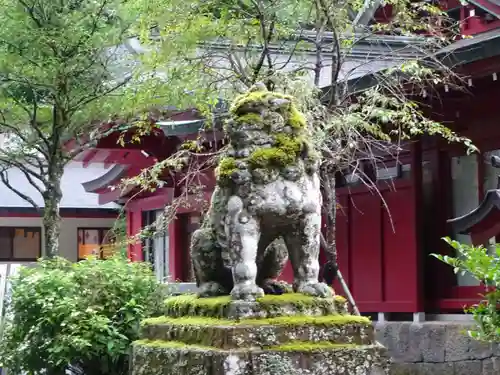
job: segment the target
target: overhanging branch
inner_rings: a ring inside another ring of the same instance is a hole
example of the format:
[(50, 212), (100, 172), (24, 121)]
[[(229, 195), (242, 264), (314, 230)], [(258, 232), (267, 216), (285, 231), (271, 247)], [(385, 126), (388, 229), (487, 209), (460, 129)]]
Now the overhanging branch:
[(3, 183), (6, 187), (17, 195), (24, 200), (33, 206), (35, 209), (40, 210), (39, 206), (32, 198), (15, 188), (11, 185), (8, 177), (8, 173), (6, 169), (4, 169), (0, 171), (0, 178)]

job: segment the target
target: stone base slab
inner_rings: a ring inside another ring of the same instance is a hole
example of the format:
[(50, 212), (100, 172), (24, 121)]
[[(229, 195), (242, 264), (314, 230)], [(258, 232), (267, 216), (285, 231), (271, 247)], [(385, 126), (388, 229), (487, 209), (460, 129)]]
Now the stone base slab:
[(183, 345), (172, 342), (150, 341), (142, 340), (133, 344), (131, 375), (267, 375), (271, 374), (290, 375), (380, 375), (384, 373), (385, 353), (384, 348), (376, 344), (367, 346), (345, 345), (319, 347), (309, 346), (300, 349), (284, 346), (278, 349), (271, 349), (264, 350), (256, 349), (232, 350), (228, 351), (202, 347), (194, 345)]
[(365, 318), (354, 316), (331, 315), (322, 317), (287, 317), (259, 320), (235, 321), (205, 318), (174, 318), (164, 317), (149, 319), (143, 322), (141, 329), (141, 337), (148, 340), (173, 341), (189, 344), (204, 345), (226, 350), (244, 347), (269, 347), (295, 341), (315, 343), (326, 342), (342, 344), (371, 345), (374, 341), (374, 329), (369, 320)]

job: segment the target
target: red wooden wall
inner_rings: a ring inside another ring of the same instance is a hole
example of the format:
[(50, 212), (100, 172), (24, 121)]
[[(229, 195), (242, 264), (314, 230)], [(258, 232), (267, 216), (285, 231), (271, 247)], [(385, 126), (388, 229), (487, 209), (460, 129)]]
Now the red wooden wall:
[[(359, 307), (362, 312), (421, 312), (420, 274), (420, 259), (416, 205), (416, 194), (411, 180), (399, 180), (394, 186), (380, 187), (380, 193), (369, 191), (363, 187), (356, 190), (343, 189), (338, 192), (338, 201), (341, 207), (338, 211), (336, 232), (339, 267)], [(342, 289), (336, 284), (337, 293), (341, 294)]]

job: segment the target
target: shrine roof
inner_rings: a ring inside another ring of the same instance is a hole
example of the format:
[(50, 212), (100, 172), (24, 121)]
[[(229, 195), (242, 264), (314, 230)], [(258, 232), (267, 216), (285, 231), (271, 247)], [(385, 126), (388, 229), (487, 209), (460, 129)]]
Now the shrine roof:
[(160, 121), (156, 123), (160, 128), (166, 136), (175, 136), (188, 134), (192, 134), (198, 132), (202, 126), (205, 120), (196, 119), (194, 120), (170, 121)]
[(124, 176), (125, 173), (129, 167), (128, 165), (122, 165), (116, 164), (107, 170), (104, 174), (100, 175), (96, 178), (82, 183), (85, 192), (90, 193), (96, 192), (97, 190), (108, 187)]
[(489, 214), (493, 211), (500, 210), (500, 190), (496, 189), (487, 191), (485, 197), (478, 207), (466, 214), (456, 218), (450, 219), (447, 222), (451, 225), (455, 232), (463, 234), (469, 234), (474, 226), (479, 223), (485, 220)]
[(470, 236), (472, 244), (475, 245), (485, 244), (489, 239), (496, 236), (500, 229), (500, 190), (498, 189), (488, 191), (480, 205), (470, 212), (462, 216), (448, 220), (453, 232), (468, 235)]
[[(438, 51), (428, 59), (439, 59), (446, 65), (451, 68), (457, 68), (474, 62), (493, 57), (500, 56), (500, 30), (495, 29), (482, 33), (470, 38), (461, 39)], [(375, 70), (371, 73), (357, 78), (352, 79), (347, 82), (350, 91), (353, 92), (363, 90), (375, 85), (378, 83), (377, 75), (385, 69), (385, 67), (379, 70)]]
[(473, 5), (486, 12), (491, 14), (498, 18), (500, 18), (500, 1), (498, 0), (469, 0), (468, 2)]
[[(83, 169), (81, 163), (72, 162), (65, 167), (61, 182), (61, 188), (63, 195), (60, 207), (65, 208), (104, 209), (118, 209), (120, 206), (114, 203), (109, 203), (101, 206), (98, 201), (98, 195), (86, 192), (82, 184), (106, 173), (109, 169), (101, 166), (93, 165)], [(32, 198), (39, 207), (44, 207), (42, 196), (27, 180), (24, 174), (18, 168), (12, 168), (8, 170), (8, 176), (10, 184), (22, 193)], [(4, 184), (0, 184), (0, 208), (31, 208), (31, 205), (9, 189)]]
[(438, 57), (442, 59), (448, 66), (453, 67), (463, 65), (491, 57), (494, 57), (500, 55), (500, 30), (495, 29), (468, 38), (462, 39), (440, 50), (436, 55)]

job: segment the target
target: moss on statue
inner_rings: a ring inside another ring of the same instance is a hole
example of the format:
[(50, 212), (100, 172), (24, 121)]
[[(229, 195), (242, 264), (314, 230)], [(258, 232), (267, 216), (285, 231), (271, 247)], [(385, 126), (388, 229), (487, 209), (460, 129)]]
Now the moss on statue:
[[(265, 87), (257, 85), (247, 93), (239, 96), (233, 103), (230, 110), (235, 122), (228, 122), (227, 127), (237, 127), (244, 124), (250, 125), (257, 129), (262, 129), (271, 137), (272, 141), (264, 147), (250, 149), (250, 155), (246, 157), (238, 157), (240, 161), (251, 169), (278, 169), (296, 165), (301, 167), (303, 165), (297, 161), (305, 155), (306, 159), (311, 159), (303, 153), (304, 149), (312, 149), (310, 145), (306, 147), (305, 137), (307, 125), (304, 115), (297, 109), (293, 97), (275, 92), (268, 91)], [(217, 172), (218, 181), (224, 185), (228, 185), (231, 181), (232, 173), (238, 170), (234, 158), (227, 156), (221, 159)], [(272, 123), (276, 120), (268, 114), (268, 110), (272, 113), (278, 113), (283, 118), (276, 124)], [(289, 127), (286, 131), (282, 127)]]
[(230, 180), (231, 176), (234, 172), (238, 170), (235, 159), (231, 157), (225, 157), (221, 158), (216, 170), (216, 174), (219, 180), (222, 182), (226, 181), (227, 182)]
[(291, 137), (284, 134), (277, 134), (275, 137), (276, 147), (257, 149), (249, 156), (248, 161), (253, 168), (261, 168), (284, 167), (295, 164), (298, 157), (303, 147), (304, 142), (301, 137)]
[(263, 87), (254, 86), (249, 92), (239, 95), (233, 102), (230, 108), (230, 111), (233, 115), (238, 116), (240, 115), (240, 109), (251, 106), (251, 107), (255, 107), (262, 106), (269, 107), (270, 105), (269, 100), (276, 99), (283, 99), (288, 100), (291, 102), (293, 101), (293, 97), (285, 94), (274, 92), (269, 91)]
[(260, 107), (268, 108), (272, 107), (272, 100), (281, 99), (289, 101), (287, 105), (282, 106), (282, 115), (284, 116), (286, 124), (296, 130), (304, 130), (307, 126), (306, 120), (304, 116), (297, 108), (294, 102), (295, 99), (291, 96), (275, 92), (270, 92), (263, 88), (258, 91), (251, 91), (237, 97), (231, 106), (230, 111), (235, 117), (236, 121), (239, 123), (246, 123), (257, 124), (262, 121), (261, 116), (257, 113)]
[(235, 118), (235, 121), (240, 124), (249, 124), (256, 125), (261, 123), (262, 121), (262, 116), (256, 113), (248, 113), (246, 114)]
[(295, 154), (288, 154), (281, 149), (276, 147), (270, 148), (263, 148), (255, 150), (250, 156), (248, 160), (252, 168), (261, 168), (284, 167), (294, 163), (295, 159)]
[(305, 142), (302, 137), (292, 137), (285, 134), (275, 134), (276, 147), (290, 154), (298, 155), (302, 150)]
[(305, 129), (307, 125), (306, 120), (303, 114), (292, 104), (290, 108), (290, 111), (289, 116), (287, 121), (287, 125), (291, 126), (293, 128), (298, 130), (301, 129)]

